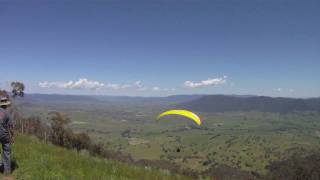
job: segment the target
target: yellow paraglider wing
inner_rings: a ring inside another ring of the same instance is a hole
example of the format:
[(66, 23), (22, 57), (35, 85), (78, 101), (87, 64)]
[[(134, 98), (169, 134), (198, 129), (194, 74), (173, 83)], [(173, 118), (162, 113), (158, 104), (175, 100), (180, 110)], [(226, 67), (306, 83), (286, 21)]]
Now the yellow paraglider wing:
[(165, 116), (170, 115), (178, 115), (186, 117), (193, 120), (194, 122), (200, 126), (202, 124), (201, 120), (195, 113), (185, 110), (171, 110), (167, 111), (161, 114), (156, 118), (159, 119)]

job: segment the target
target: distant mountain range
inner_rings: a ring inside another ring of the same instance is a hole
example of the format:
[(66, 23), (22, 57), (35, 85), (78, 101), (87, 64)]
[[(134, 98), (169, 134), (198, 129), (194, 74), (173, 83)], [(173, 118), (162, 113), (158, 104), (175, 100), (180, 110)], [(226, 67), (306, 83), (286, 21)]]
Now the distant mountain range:
[(299, 99), (291, 98), (276, 98), (261, 96), (238, 96), (216, 95), (206, 95), (194, 100), (187, 102), (181, 103), (176, 106), (177, 108), (186, 109), (203, 112), (221, 112), (244, 111), (251, 111), (270, 112), (274, 112), (285, 113), (297, 111), (320, 111), (320, 98)]
[(27, 94), (23, 99), (21, 98), (17, 98), (18, 103), (19, 102), (48, 103), (67, 103), (65, 102), (72, 103), (126, 103), (130, 104), (139, 103), (137, 104), (146, 103), (156, 103), (175, 104), (182, 103), (194, 100), (199, 98), (203, 96), (204, 95), (179, 95), (164, 97), (143, 97), (121, 96), (97, 96), (91, 95), (93, 96), (87, 95), (71, 95), (49, 94)]
[(179, 95), (164, 97), (139, 97), (117, 96), (94, 96), (72, 95), (58, 95), (36, 94), (28, 94), (22, 99), (20, 98), (15, 101), (20, 105), (27, 104), (68, 104), (89, 105), (87, 104), (123, 105), (142, 106), (155, 105), (168, 106), (173, 108), (184, 109), (188, 109), (193, 111), (206, 112), (221, 112), (244, 111), (276, 112), (283, 113), (298, 111), (320, 111), (320, 98), (299, 99), (291, 98), (275, 98), (262, 96), (240, 95)]

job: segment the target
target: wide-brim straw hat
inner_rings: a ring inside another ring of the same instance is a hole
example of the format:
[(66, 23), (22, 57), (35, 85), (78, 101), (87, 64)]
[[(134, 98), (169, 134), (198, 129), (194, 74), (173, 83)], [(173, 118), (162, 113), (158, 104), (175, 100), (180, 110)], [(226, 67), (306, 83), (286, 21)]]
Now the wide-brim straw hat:
[(7, 102), (0, 102), (0, 106), (7, 106), (11, 104), (11, 102), (9, 101)]
[(11, 104), (11, 103), (7, 97), (1, 97), (0, 100), (0, 106), (6, 106)]

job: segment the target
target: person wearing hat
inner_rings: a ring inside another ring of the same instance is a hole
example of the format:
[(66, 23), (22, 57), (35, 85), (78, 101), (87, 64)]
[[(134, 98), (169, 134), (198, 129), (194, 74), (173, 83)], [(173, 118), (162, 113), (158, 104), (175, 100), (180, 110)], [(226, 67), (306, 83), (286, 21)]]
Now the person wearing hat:
[(13, 130), (12, 132), (13, 127), (13, 123), (12, 119), (10, 115), (7, 111), (7, 109), (11, 104), (9, 97), (4, 91), (0, 92), (0, 142), (2, 145), (2, 162), (4, 173), (5, 174), (10, 174), (11, 172), (11, 161), (10, 157), (11, 151), (11, 143), (13, 143), (12, 137), (13, 135)]

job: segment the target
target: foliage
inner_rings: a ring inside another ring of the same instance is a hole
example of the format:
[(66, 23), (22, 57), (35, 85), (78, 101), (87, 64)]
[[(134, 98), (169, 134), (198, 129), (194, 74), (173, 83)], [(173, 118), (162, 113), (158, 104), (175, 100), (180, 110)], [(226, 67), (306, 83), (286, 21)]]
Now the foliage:
[(267, 167), (270, 171), (269, 179), (276, 179), (297, 180), (316, 180), (320, 179), (320, 154), (314, 154), (304, 157), (294, 156), (286, 160), (273, 162)]
[(18, 82), (19, 81), (15, 82), (11, 82), (11, 85), (13, 97), (19, 96), (24, 97), (24, 94), (25, 86), (22, 82)]

